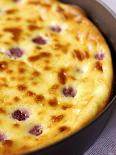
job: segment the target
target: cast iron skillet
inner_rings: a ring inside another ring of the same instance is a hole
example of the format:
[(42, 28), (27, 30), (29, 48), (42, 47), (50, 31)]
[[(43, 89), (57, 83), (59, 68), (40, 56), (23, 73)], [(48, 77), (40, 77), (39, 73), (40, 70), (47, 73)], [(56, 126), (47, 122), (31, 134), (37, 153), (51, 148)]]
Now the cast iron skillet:
[[(101, 132), (105, 126), (109, 118), (113, 108), (116, 107), (116, 80), (114, 79), (112, 96), (111, 97), (110, 102), (104, 111), (90, 124), (79, 132), (76, 133), (69, 137), (62, 140), (63, 141), (57, 142), (57, 143), (35, 152), (28, 154), (29, 155), (83, 155), (83, 154), (94, 142)], [(80, 6), (87, 12), (89, 17), (99, 28), (105, 37), (107, 41), (109, 44), (111, 51), (114, 64), (116, 60), (116, 16), (109, 8), (99, 1), (97, 0), (61, 0), (64, 2), (72, 4), (76, 4)], [(116, 72), (116, 65), (114, 65), (114, 76)], [(49, 140), (52, 141), (52, 139)]]

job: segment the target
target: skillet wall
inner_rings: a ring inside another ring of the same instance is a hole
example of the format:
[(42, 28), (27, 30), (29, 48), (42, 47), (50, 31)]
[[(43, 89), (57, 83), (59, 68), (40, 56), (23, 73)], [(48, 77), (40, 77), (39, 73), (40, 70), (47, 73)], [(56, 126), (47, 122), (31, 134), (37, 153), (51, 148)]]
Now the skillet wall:
[[(112, 98), (113, 100), (109, 104), (109, 108), (108, 106), (104, 113), (88, 126), (82, 130), (78, 133), (64, 140), (46, 148), (39, 151), (34, 152), (27, 155), (83, 155), (83, 154), (94, 142), (101, 132), (105, 126), (109, 118), (113, 108), (116, 102), (116, 99), (113, 99), (114, 98), (114, 97), (116, 94), (116, 89), (115, 84), (114, 82), (114, 86)], [(66, 2), (67, 3), (80, 5), (88, 14), (90, 18), (94, 23), (98, 26), (105, 36), (110, 46), (112, 54), (114, 65), (114, 70), (116, 71), (115, 69), (116, 65), (116, 22), (115, 15), (109, 11), (104, 7), (99, 3), (95, 0), (62, 0), (62, 2)]]

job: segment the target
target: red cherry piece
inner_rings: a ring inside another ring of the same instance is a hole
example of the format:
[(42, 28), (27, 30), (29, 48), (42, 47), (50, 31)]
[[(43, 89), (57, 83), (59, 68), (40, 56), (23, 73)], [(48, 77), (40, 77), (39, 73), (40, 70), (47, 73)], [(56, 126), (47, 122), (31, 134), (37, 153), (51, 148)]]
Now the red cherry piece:
[(29, 133), (35, 136), (38, 136), (42, 134), (43, 130), (41, 129), (43, 129), (41, 125), (36, 125), (32, 127), (29, 131)]
[(36, 37), (32, 39), (33, 43), (40, 45), (44, 45), (48, 42), (47, 41), (44, 37), (40, 36)]
[(95, 57), (97, 60), (103, 60), (104, 58), (104, 53), (100, 52), (96, 54)]
[(65, 97), (75, 97), (77, 93), (76, 89), (75, 89), (72, 87), (64, 87), (63, 89), (63, 93)]
[(23, 50), (17, 47), (13, 48), (12, 48), (7, 51), (7, 55), (12, 58), (16, 58), (14, 59), (22, 57), (23, 53), (24, 54)]
[(15, 111), (12, 113), (12, 118), (13, 118), (19, 121), (25, 121), (28, 117), (29, 119), (29, 115), (28, 111), (24, 110), (19, 110), (19, 109)]
[(57, 33), (61, 32), (61, 26), (60, 28), (57, 24), (56, 26), (51, 26), (51, 30), (55, 32), (59, 32)]

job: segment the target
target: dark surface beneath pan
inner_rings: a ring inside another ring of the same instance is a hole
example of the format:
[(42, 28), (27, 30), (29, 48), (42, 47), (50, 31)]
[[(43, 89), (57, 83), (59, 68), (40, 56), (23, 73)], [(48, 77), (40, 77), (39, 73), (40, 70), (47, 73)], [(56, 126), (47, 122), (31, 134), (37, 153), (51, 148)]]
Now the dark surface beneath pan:
[[(39, 151), (34, 152), (27, 155), (83, 155), (84, 152), (94, 143), (96, 139), (104, 128), (109, 118), (113, 108), (116, 103), (116, 79), (115, 79), (114, 80), (113, 87), (113, 91), (112, 96), (110, 102), (102, 114), (95, 120), (89, 125), (83, 129), (79, 132), (57, 143), (43, 149)], [(79, 5), (81, 7), (86, 11), (89, 17), (99, 28), (105, 37), (110, 47), (112, 55), (114, 68), (114, 79), (116, 74), (116, 17), (114, 13), (107, 7), (102, 3), (98, 1), (94, 0), (62, 0), (63, 2), (73, 4)]]

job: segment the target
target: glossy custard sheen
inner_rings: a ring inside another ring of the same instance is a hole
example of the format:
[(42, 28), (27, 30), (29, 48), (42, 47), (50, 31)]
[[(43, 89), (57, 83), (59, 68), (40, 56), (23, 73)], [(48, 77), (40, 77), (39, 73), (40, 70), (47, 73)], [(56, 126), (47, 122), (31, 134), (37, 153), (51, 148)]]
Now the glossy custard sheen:
[(0, 0), (0, 155), (15, 155), (22, 154), (42, 148), (62, 139), (79, 130), (85, 126), (90, 122), (101, 112), (108, 102), (111, 91), (113, 75), (112, 63), (110, 51), (104, 39), (99, 31), (87, 18), (84, 12), (79, 8), (62, 4), (53, 0)]

